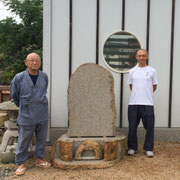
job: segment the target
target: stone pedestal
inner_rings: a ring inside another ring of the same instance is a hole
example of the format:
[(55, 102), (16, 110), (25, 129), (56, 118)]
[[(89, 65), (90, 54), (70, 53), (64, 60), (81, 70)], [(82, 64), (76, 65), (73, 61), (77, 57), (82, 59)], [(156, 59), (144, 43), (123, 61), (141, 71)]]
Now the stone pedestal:
[[(9, 116), (9, 120), (4, 122), (4, 125), (7, 129), (4, 134), (2, 140), (2, 142), (0, 146), (0, 161), (4, 163), (8, 163), (15, 162), (15, 156), (17, 143), (18, 133), (18, 128), (16, 122), (18, 114), (18, 107), (11, 101), (7, 101), (9, 102), (0, 103), (0, 109), (3, 110), (8, 111)], [(28, 149), (29, 152), (31, 157), (33, 150), (34, 152), (34, 143), (35, 145), (34, 137)]]
[(118, 134), (114, 137), (83, 138), (70, 138), (65, 134), (59, 138), (53, 146), (52, 153), (52, 157), (51, 161), (53, 166), (57, 168), (68, 169), (87, 169), (106, 168), (111, 167), (114, 165), (122, 159), (124, 155), (126, 147), (126, 138), (124, 135)]

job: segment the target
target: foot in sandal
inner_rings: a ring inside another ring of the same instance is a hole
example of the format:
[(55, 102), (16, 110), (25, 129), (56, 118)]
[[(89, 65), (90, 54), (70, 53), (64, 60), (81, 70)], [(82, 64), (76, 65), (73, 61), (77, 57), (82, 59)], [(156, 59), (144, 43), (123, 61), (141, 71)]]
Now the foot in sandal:
[(51, 163), (49, 163), (46, 161), (41, 159), (37, 159), (36, 164), (36, 166), (44, 168), (47, 168), (51, 166)]
[(18, 177), (19, 176), (24, 175), (26, 171), (26, 168), (24, 164), (20, 164), (22, 165), (18, 165), (18, 168), (15, 173)]

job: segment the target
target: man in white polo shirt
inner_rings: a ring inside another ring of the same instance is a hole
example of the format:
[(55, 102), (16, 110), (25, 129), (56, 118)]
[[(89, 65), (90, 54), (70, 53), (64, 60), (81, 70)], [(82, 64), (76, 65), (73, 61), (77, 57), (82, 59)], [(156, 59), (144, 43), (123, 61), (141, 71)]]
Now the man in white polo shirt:
[(154, 120), (155, 122), (154, 115), (153, 96), (153, 92), (156, 90), (158, 82), (157, 81), (157, 77), (156, 70), (153, 68), (147, 65), (148, 54), (146, 50), (142, 49), (139, 49), (136, 54), (136, 58), (138, 62), (138, 65), (130, 70), (129, 73), (128, 78), (128, 82), (131, 92), (131, 96), (129, 101), (128, 110), (129, 131), (128, 134), (128, 155), (134, 155), (138, 148), (137, 133), (137, 128), (140, 122), (140, 118), (142, 121), (143, 125), (146, 130), (146, 135), (143, 149), (145, 150), (147, 156), (149, 157), (153, 157), (154, 137)]

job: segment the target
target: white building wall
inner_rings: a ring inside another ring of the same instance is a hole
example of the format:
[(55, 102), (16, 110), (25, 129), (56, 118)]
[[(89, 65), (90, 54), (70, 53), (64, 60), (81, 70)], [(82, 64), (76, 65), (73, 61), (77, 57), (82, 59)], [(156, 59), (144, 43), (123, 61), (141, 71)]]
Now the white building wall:
[[(51, 127), (68, 127), (67, 91), (69, 78), (69, 10), (69, 0), (44, 0), (44, 59), (43, 70), (48, 73), (50, 83), (48, 93), (50, 105), (50, 111)], [(151, 0), (149, 52), (149, 64), (153, 67), (157, 69), (159, 83), (157, 91), (154, 95), (154, 99), (156, 116), (156, 127), (168, 127), (169, 86), (170, 60), (171, 17), (172, 4), (170, 0)], [(96, 62), (96, 0), (72, 0), (73, 3), (72, 8), (72, 17), (73, 21), (72, 26), (72, 73), (80, 65), (87, 62)], [(102, 59), (102, 47), (105, 40), (109, 34), (122, 29), (122, 0), (100, 0), (99, 23), (99, 64), (107, 68)], [(137, 36), (143, 48), (146, 48), (146, 35), (147, 1), (143, 0), (126, 0), (125, 17), (125, 30), (132, 33)], [(179, 32), (180, 28), (180, 14), (178, 10), (180, 10), (180, 2), (176, 1), (175, 38), (174, 55), (173, 88), (172, 111), (172, 127), (180, 127), (180, 123), (179, 119), (180, 113), (178, 110), (180, 99), (178, 93), (180, 90), (180, 85), (179, 81), (180, 71), (178, 71), (179, 63), (180, 36)], [(123, 94), (123, 127), (128, 127), (127, 114), (127, 109), (130, 92), (127, 83), (127, 74), (124, 75)], [(120, 74), (112, 72), (115, 82), (115, 90), (117, 114), (117, 127), (119, 126), (120, 108), (120, 85), (121, 83)]]

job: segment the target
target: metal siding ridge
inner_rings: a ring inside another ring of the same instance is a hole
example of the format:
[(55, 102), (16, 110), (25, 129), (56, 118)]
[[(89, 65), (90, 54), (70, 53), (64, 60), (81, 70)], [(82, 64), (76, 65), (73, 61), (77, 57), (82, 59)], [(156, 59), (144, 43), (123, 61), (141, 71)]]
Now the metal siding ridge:
[(172, 93), (173, 77), (173, 59), (174, 55), (173, 57), (174, 53), (173, 55), (174, 51), (174, 28), (175, 24), (174, 26), (175, 18), (175, 0), (172, 0), (172, 12), (171, 27), (171, 40), (170, 55), (170, 74), (169, 89), (169, 107), (168, 122), (168, 127), (171, 128), (172, 114)]
[(69, 79), (70, 79), (72, 72), (72, 0), (69, 0)]
[(100, 4), (99, 0), (97, 0), (97, 5), (96, 9), (97, 7), (96, 12), (96, 64), (99, 64), (99, 4)]
[[(122, 121), (123, 115), (122, 117), (123, 113), (123, 89), (124, 75), (125, 74), (121, 73), (121, 79), (120, 86), (121, 84), (120, 89), (120, 122), (119, 126), (121, 129), (123, 125)], [(126, 29), (125, 28), (125, 0), (122, 0), (122, 30)]]
[(149, 51), (149, 43), (150, 29), (150, 10), (151, 0), (147, 0), (147, 20), (146, 33), (146, 49), (148, 53)]

